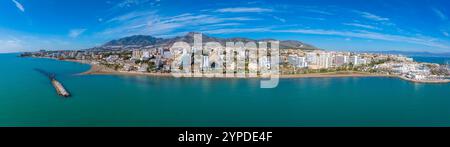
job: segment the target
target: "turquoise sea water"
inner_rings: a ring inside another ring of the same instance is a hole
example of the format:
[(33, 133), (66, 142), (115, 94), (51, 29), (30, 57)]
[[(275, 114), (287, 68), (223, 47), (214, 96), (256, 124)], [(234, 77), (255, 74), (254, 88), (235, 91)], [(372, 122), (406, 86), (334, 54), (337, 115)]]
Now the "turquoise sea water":
[[(144, 77), (97, 75), (81, 76), (73, 75), (89, 69), (88, 65), (47, 59), (19, 58), (14, 54), (0, 54), (0, 126), (358, 126), (450, 126), (450, 84), (417, 84), (394, 78), (318, 78), (296, 79), (281, 79), (278, 87), (274, 89), (259, 89), (259, 79), (187, 79)], [(47, 78), (33, 68), (39, 68), (56, 74), (57, 78), (63, 83), (73, 96), (67, 99), (58, 96)]]
[(418, 56), (414, 56), (413, 59), (418, 62), (424, 62), (433, 63), (444, 64), (448, 64), (446, 63), (450, 64), (450, 57), (428, 57)]

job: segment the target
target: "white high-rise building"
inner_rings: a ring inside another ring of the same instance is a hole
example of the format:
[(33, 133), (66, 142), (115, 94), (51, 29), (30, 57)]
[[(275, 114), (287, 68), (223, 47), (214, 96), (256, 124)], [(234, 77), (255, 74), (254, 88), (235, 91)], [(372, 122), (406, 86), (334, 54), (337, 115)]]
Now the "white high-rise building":
[(304, 57), (299, 57), (296, 55), (289, 55), (288, 58), (288, 62), (295, 67), (304, 68), (302, 67), (307, 67), (308, 63), (307, 65), (306, 58)]
[(354, 65), (358, 65), (359, 64), (358, 61), (358, 55), (357, 57), (356, 55), (351, 58), (351, 63)]
[(296, 55), (289, 55), (288, 58), (288, 63), (294, 66), (295, 67), (297, 67), (299, 63), (298, 58), (298, 56)]
[(142, 57), (142, 51), (140, 50), (133, 50), (132, 53), (132, 59), (141, 59)]
[(317, 63), (317, 53), (313, 52), (309, 53), (306, 53), (306, 60), (309, 64), (313, 64), (316, 65)]
[(342, 55), (337, 55), (335, 58), (335, 62), (336, 66), (341, 66), (348, 63), (349, 61), (348, 56)]
[(321, 53), (318, 60), (318, 64), (320, 68), (327, 68), (331, 67), (331, 54), (329, 53)]
[(305, 57), (300, 57), (298, 58), (299, 66), (297, 66), (303, 68), (308, 66), (308, 62), (307, 64), (306, 59)]
[(164, 50), (163, 48), (158, 48), (158, 52), (161, 56), (163, 54)]
[(141, 60), (146, 60), (150, 58), (150, 52), (148, 51), (143, 51), (142, 54)]
[(201, 66), (203, 70), (204, 71), (209, 69), (209, 56), (207, 56), (203, 55), (202, 60), (202, 65)]
[(271, 65), (269, 58), (266, 56), (262, 56), (264, 57), (259, 58), (259, 66), (262, 68), (270, 69)]
[(357, 62), (359, 64), (357, 65), (362, 65), (367, 64), (367, 60), (365, 59), (359, 58)]

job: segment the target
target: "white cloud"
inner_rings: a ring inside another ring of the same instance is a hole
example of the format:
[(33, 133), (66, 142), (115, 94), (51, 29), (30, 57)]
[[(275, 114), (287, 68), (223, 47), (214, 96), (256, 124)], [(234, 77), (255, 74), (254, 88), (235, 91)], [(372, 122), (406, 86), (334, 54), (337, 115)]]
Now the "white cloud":
[(273, 18), (281, 22), (285, 23), (287, 21), (283, 18), (277, 17), (278, 16), (273, 16)]
[(380, 40), (396, 42), (404, 42), (421, 45), (438, 48), (443, 49), (450, 49), (450, 45), (438, 42), (436, 41), (439, 39), (429, 37), (421, 36), (403, 36), (399, 35), (383, 34), (374, 32), (362, 31), (357, 32), (343, 31), (330, 30), (312, 29), (296, 29), (292, 30), (272, 30), (273, 32), (292, 33), (310, 34), (319, 35), (331, 35), (347, 37), (351, 37), (369, 39)]
[(291, 9), (295, 11), (301, 11), (309, 13), (313, 13), (323, 15), (335, 15), (332, 11), (337, 7), (329, 6), (325, 6), (317, 7), (319, 6), (314, 6), (308, 5), (310, 6), (304, 5), (283, 5), (282, 8), (286, 10)]
[(22, 45), (22, 41), (17, 39), (8, 39), (4, 40), (0, 40), (0, 53), (5, 53), (18, 52), (25, 51), (25, 47)]
[(307, 9), (303, 9), (308, 12), (316, 13), (324, 15), (334, 15), (334, 14), (329, 12), (315, 9), (309, 8)]
[[(109, 19), (105, 19), (103, 24), (106, 25), (106, 29), (96, 35), (101, 36), (108, 36), (112, 38), (120, 37), (139, 34), (150, 35), (158, 37), (165, 37), (184, 34), (184, 32), (197, 31), (203, 32), (209, 34), (227, 34), (249, 32), (247, 33), (256, 32), (287, 33), (295, 33), (321, 35), (343, 36), (345, 40), (358, 38), (376, 40), (407, 43), (443, 49), (450, 49), (450, 44), (439, 39), (425, 36), (415, 35), (411, 35), (407, 33), (391, 34), (386, 34), (375, 32), (357, 30), (353, 31), (331, 30), (311, 29), (283, 29), (279, 26), (271, 28), (260, 26), (255, 26), (252, 28), (247, 27), (246, 21), (259, 20), (258, 18), (240, 17), (236, 17), (221, 15), (215, 15), (206, 12), (227, 12), (231, 13), (246, 12), (273, 12), (272, 9), (241, 7), (235, 8), (226, 8), (215, 10), (206, 10), (199, 13), (187, 13), (174, 16), (160, 16), (155, 10), (139, 11), (132, 12)], [(343, 25), (351, 26), (368, 29), (381, 30), (377, 25), (396, 25), (391, 23), (389, 18), (382, 17), (371, 13), (353, 10), (346, 11), (370, 20), (377, 21), (364, 24), (359, 22), (347, 23), (343, 23)], [(323, 18), (297, 16), (297, 18), (316, 20), (327, 20)], [(269, 14), (265, 15), (282, 22), (287, 21), (283, 19)], [(334, 15), (323, 11), (323, 14)], [(243, 28), (237, 28), (233, 25), (238, 25)], [(317, 10), (313, 12), (320, 13)]]
[(222, 29), (206, 30), (202, 30), (203, 33), (212, 34), (225, 34), (242, 33), (248, 33), (265, 32), (269, 32), (272, 30), (269, 28), (240, 28), (238, 29)]
[(76, 38), (80, 35), (86, 31), (86, 29), (73, 29), (69, 31), (69, 37), (74, 38)]
[(241, 23), (218, 23), (220, 24), (216, 24), (208, 25), (208, 27), (217, 27), (232, 26), (238, 26), (243, 24)]
[(120, 11), (126, 10), (139, 9), (143, 7), (148, 8), (152, 8), (157, 7), (160, 5), (160, 1), (146, 0), (122, 0), (118, 2), (114, 2), (108, 1), (105, 3), (109, 4), (114, 5), (107, 11), (112, 14), (117, 14), (117, 12), (122, 12)]
[(432, 8), (432, 11), (442, 20), (447, 20), (447, 17), (443, 12), (436, 8)]
[(142, 34), (158, 36), (169, 36), (172, 34), (177, 33), (184, 30), (198, 30), (200, 26), (208, 28), (209, 25), (216, 25), (209, 28), (220, 28), (247, 21), (257, 20), (259, 19), (244, 17), (221, 17), (213, 15), (199, 14), (194, 14), (188, 13), (182, 14), (175, 16), (164, 17), (160, 16), (153, 12), (146, 12), (132, 12), (111, 19), (106, 23), (109, 27), (97, 35), (109, 35), (113, 37), (121, 37), (131, 35)]
[(52, 50), (68, 50), (88, 48), (93, 46), (96, 41), (91, 39), (90, 40), (84, 39), (72, 39), (59, 35), (47, 35), (40, 33), (34, 34), (36, 33), (31, 33), (23, 32), (7, 29), (0, 29), (0, 45), (0, 53), (13, 52), (17, 52), (36, 51), (41, 49)]
[(254, 7), (237, 7), (235, 8), (224, 8), (216, 10), (216, 12), (220, 12), (224, 13), (228, 12), (233, 13), (247, 13), (245, 12), (252, 13), (267, 12), (271, 12), (274, 10), (270, 9)]
[(117, 22), (128, 21), (139, 18), (147, 16), (155, 15), (155, 12), (153, 11), (145, 11), (141, 12), (133, 11), (135, 12), (131, 12), (123, 15), (118, 16), (108, 20), (107, 22), (106, 20), (106, 23)]
[(121, 2), (116, 5), (116, 7), (120, 7), (121, 8), (126, 7), (130, 7), (142, 4), (144, 4), (150, 1), (151, 0), (125, 0)]
[(343, 25), (351, 26), (363, 28), (370, 29), (379, 30), (381, 29), (370, 25), (361, 24), (357, 23), (343, 23)]
[(442, 32), (444, 36), (449, 37), (450, 37), (450, 34), (447, 32), (444, 31)]
[(302, 19), (315, 20), (322, 21), (327, 20), (325, 18), (313, 17), (299, 16), (298, 18)]
[(376, 21), (389, 21), (389, 18), (382, 17), (368, 12), (356, 11), (354, 11), (363, 17), (369, 19)]
[(25, 12), (25, 9), (23, 5), (16, 0), (12, 0), (12, 1), (20, 11)]

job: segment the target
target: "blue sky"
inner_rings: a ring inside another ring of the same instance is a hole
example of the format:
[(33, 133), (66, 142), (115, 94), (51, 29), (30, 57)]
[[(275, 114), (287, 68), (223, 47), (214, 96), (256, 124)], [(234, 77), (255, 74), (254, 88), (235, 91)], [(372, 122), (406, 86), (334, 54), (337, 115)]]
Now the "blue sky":
[(151, 35), (158, 37), (171, 37), (195, 31), (218, 37), (248, 37), (256, 39), (268, 38), (297, 40), (312, 44), (321, 48), (333, 50), (391, 50), (441, 52), (450, 52), (450, 2), (446, 0), (320, 0), (299, 0), (295, 1), (283, 0), (272, 1), (254, 0), (247, 1), (239, 0), (0, 0), (0, 53), (5, 52), (32, 51), (40, 49), (76, 49), (87, 48), (100, 45), (109, 40), (136, 34)]

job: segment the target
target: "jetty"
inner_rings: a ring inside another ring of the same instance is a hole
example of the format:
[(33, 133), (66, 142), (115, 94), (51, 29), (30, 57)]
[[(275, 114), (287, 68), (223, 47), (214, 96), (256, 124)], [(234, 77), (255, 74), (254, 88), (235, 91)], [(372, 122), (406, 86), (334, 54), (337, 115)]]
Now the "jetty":
[(34, 69), (37, 71), (48, 77), (51, 81), (51, 83), (54, 87), (58, 95), (65, 97), (69, 97), (70, 95), (70, 94), (58, 80), (56, 80), (55, 75), (45, 71), (41, 69)]
[(64, 87), (61, 83), (54, 78), (52, 78), (51, 81), (52, 84), (56, 90), (58, 94), (59, 95), (65, 97), (69, 97), (70, 95), (70, 94)]

